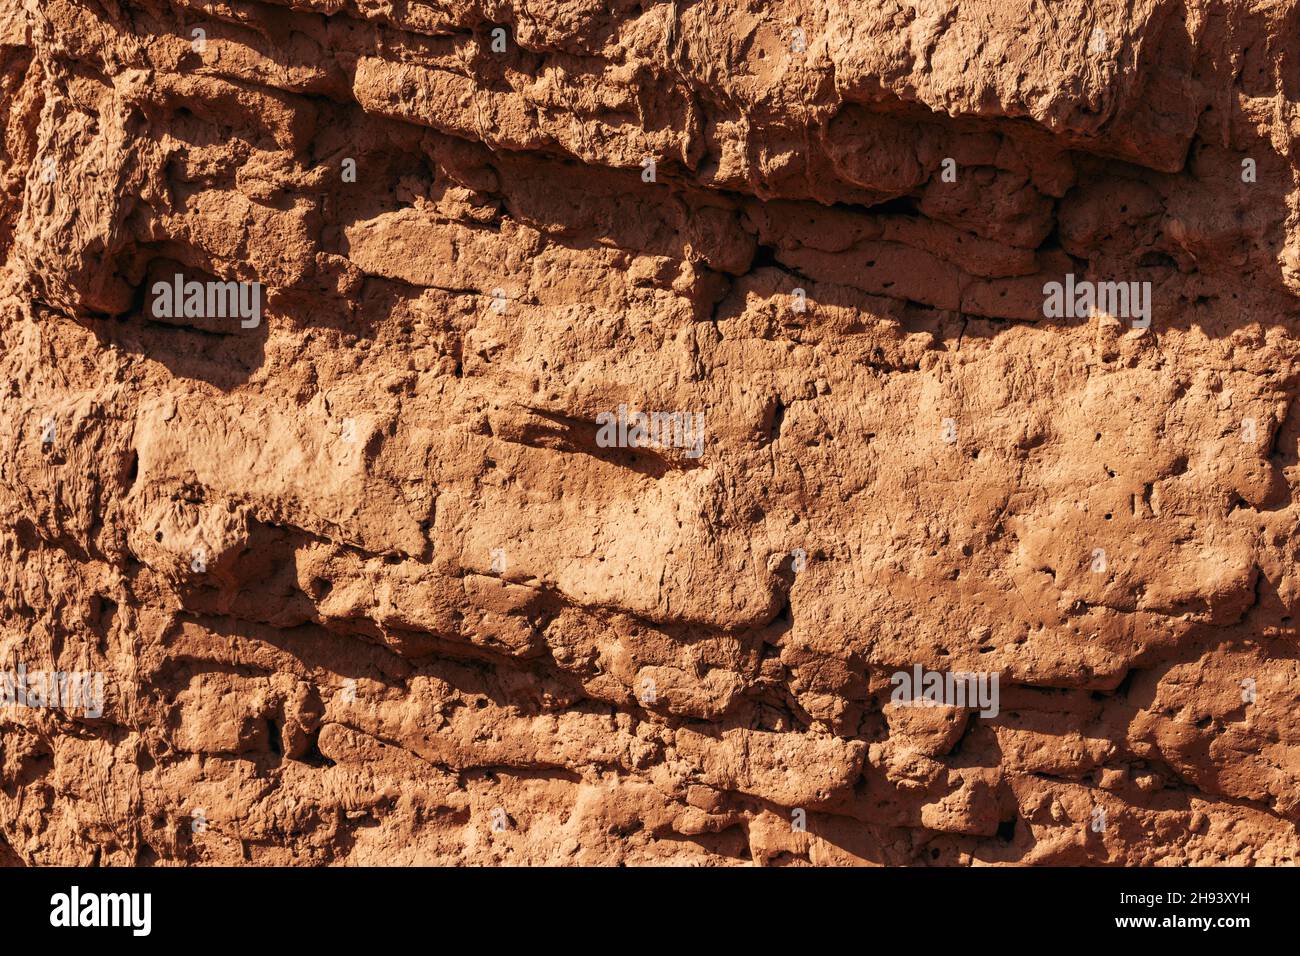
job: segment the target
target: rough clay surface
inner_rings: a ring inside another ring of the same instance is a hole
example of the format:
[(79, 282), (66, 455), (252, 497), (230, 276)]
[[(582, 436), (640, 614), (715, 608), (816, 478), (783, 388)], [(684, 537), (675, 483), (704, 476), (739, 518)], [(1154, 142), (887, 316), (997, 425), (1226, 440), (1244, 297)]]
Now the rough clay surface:
[[(104, 715), (15, 707), (0, 710), (0, 855), (9, 864), (1286, 864), (1300, 854), (1300, 655), (1297, 651), (1300, 262), (1295, 139), (1300, 130), (1300, 28), (1294, 3), (1235, 0), (825, 2), (237, 0), (0, 0), (0, 663), (107, 675)], [(176, 273), (264, 284), (264, 321), (156, 319), (146, 309), (151, 283)], [(1042, 285), (1065, 275), (1152, 283), (1152, 329), (1099, 317), (1044, 319)], [(600, 447), (594, 420), (617, 406), (707, 413), (704, 455)], [(1001, 674), (1001, 713), (894, 707), (888, 675), (913, 667)]]

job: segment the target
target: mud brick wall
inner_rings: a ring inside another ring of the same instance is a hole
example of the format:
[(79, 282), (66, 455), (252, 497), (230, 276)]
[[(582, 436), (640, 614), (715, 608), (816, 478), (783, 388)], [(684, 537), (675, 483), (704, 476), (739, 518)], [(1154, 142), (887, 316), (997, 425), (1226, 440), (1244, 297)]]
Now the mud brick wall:
[[(27, 864), (826, 864), (1295, 863), (1300, 846), (1300, 655), (1297, 651), (1300, 297), (1296, 138), (1300, 130), (1300, 12), (1293, 2), (838, 0), (762, 4), (676, 0), (227, 0), (0, 0), (0, 671), (23, 677), (0, 708), (0, 861)], [(257, 315), (158, 306), (173, 277), (259, 291)], [(978, 675), (997, 704), (899, 696), (899, 674)], [(36, 674), (101, 675), (102, 701), (35, 690)]]

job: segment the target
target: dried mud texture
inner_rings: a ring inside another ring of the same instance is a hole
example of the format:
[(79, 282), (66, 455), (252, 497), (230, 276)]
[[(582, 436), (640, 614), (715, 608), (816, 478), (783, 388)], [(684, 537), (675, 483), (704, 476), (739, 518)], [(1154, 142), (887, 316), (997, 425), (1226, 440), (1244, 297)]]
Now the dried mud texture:
[[(832, 1), (818, 5), (552, 0), (481, 2), (0, 0), (0, 369), (0, 663), (105, 673), (103, 716), (46, 708), (0, 708), (0, 858), (18, 864), (1286, 864), (1300, 853), (1300, 656), (1297, 652), (1300, 263), (1297, 186), (1300, 14), (1291, 2)], [(148, 290), (172, 274), (264, 284), (263, 322), (154, 318)], [(1065, 276), (1152, 283), (1152, 328), (1099, 317), (1044, 319), (1043, 284)], [(890, 674), (914, 667), (1000, 674), (998, 716), (891, 705)], [(619, 407), (706, 413), (705, 453), (601, 447), (596, 416)]]

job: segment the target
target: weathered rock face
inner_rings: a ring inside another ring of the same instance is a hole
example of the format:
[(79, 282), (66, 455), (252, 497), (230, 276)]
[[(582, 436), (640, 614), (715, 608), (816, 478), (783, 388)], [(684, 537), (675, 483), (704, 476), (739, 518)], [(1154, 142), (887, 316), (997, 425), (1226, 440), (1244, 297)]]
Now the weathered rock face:
[[(1297, 10), (1252, 0), (755, 4), (555, 0), (422, 3), (0, 0), (0, 368), (0, 667), (28, 682), (0, 712), (0, 858), (25, 864), (316, 863), (1295, 863), (1300, 849), (1300, 664), (1296, 625), (1300, 450)], [(900, 706), (892, 674), (987, 674), (996, 706)], [(103, 676), (103, 697), (39, 692), (39, 672)], [(231, 282), (231, 302), (159, 303), (184, 283)]]

